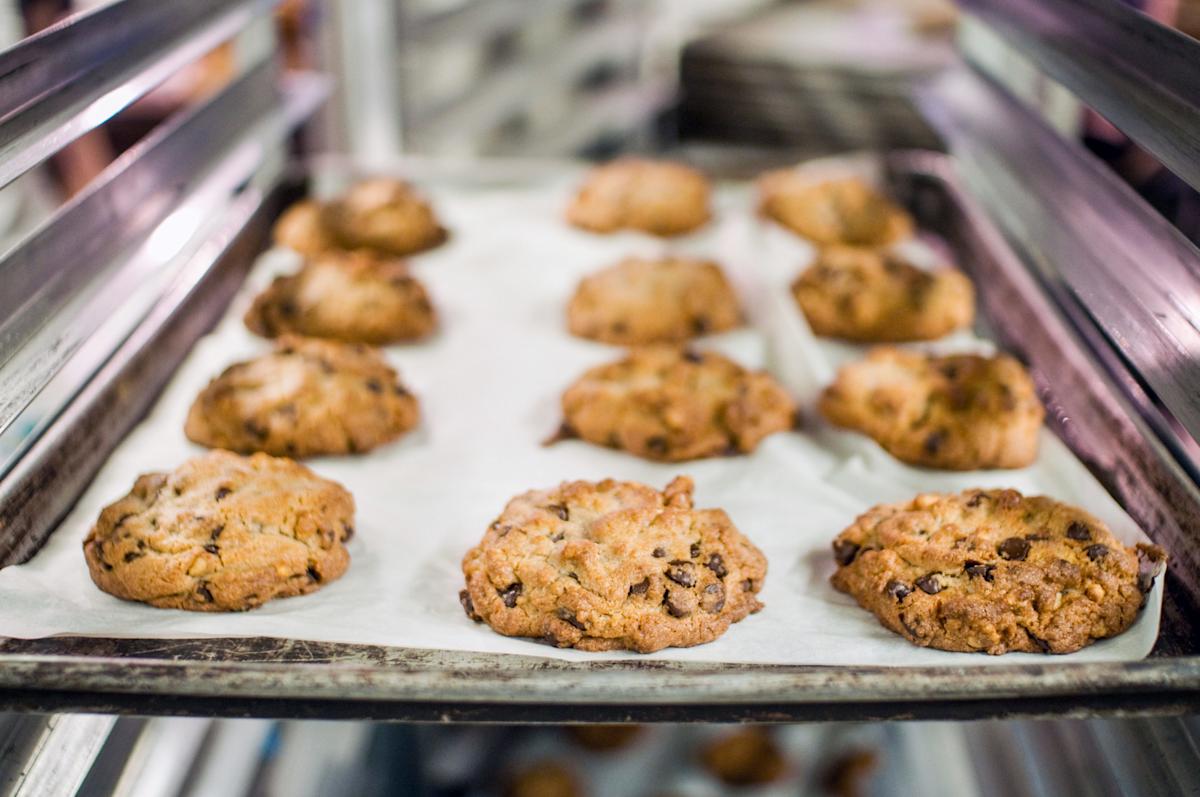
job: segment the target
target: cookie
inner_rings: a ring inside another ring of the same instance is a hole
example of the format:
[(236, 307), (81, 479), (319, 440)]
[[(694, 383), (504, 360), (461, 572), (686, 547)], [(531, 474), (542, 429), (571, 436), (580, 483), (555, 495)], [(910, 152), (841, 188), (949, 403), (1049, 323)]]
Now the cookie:
[(724, 356), (710, 352), (700, 353), (668, 346), (634, 349), (622, 360), (590, 369), (562, 395), (564, 423), (561, 437), (576, 436), (594, 444), (622, 449), (646, 459), (668, 462), (752, 452), (765, 436), (794, 427), (797, 407), (785, 391), (766, 371), (749, 371)]
[(587, 793), (571, 770), (562, 764), (554, 761), (543, 761), (528, 765), (514, 773), (509, 779), (503, 791), (504, 797), (582, 797)]
[(953, 470), (1026, 467), (1036, 459), (1039, 433), (1045, 415), (1033, 382), (1020, 363), (1006, 355), (986, 357), (971, 354), (936, 356), (884, 346), (871, 350), (864, 360), (844, 366), (819, 400), (819, 411), (833, 424), (867, 434), (898, 459), (910, 464)]
[(341, 196), (325, 204), (321, 212), (321, 222), (333, 240), (341, 247), (347, 249), (366, 249), (385, 256), (407, 256), (438, 246), (447, 239), (446, 230), (442, 227), (429, 204), (406, 182), (388, 178), (372, 178), (355, 183)]
[(298, 462), (262, 454), (245, 457), (223, 451), (214, 451), (189, 460), (172, 472), (140, 475), (129, 494), (104, 508), (82, 545), (92, 579), (101, 590), (122, 599), (147, 603), (155, 607), (205, 611), (238, 611), (254, 608), (272, 599), (307, 594), (342, 576), (350, 562), (344, 543), (353, 533), (354, 500), (340, 484), (320, 478)]
[(786, 761), (781, 750), (768, 730), (760, 727), (751, 726), (733, 732), (709, 743), (701, 752), (701, 761), (707, 771), (725, 784), (732, 786), (755, 786), (767, 784), (777, 780), (782, 776), (786, 767)]
[(817, 260), (794, 281), (791, 287), (795, 299), (816, 335), (858, 342), (899, 342), (937, 339), (972, 324), (975, 310), (973, 285), (963, 274), (951, 268), (928, 271), (914, 266), (895, 253), (845, 247), (829, 247), (819, 254)]
[(304, 200), (291, 205), (280, 217), (272, 230), (275, 243), (307, 256), (314, 256), (338, 246), (321, 221), (321, 205), (313, 200)]
[(820, 245), (843, 244), (867, 247), (881, 247), (911, 237), (914, 226), (913, 219), (903, 209), (860, 179), (853, 177), (820, 181), (791, 168), (767, 173), (759, 178), (760, 212), (783, 226)]
[(480, 544), (468, 552), (462, 563), (467, 586), (459, 596), (467, 615), (504, 635), (538, 638), (556, 646), (591, 651), (627, 649), (647, 654), (670, 646), (685, 647), (713, 641), (734, 623), (763, 607), (757, 598), (766, 574), (766, 559), (720, 509), (693, 510), (691, 478), (678, 477), (662, 492), (635, 482), (565, 482), (556, 488), (530, 491), (514, 498), (488, 528)]
[(416, 425), (419, 415), (418, 404), (380, 353), (362, 344), (346, 344), (288, 335), (277, 340), (273, 353), (230, 366), (198, 395), (189, 412), (184, 431), (189, 439), (202, 445), (245, 453), (258, 452), (293, 457), (362, 453), (395, 439)]
[(624, 229), (637, 230), (659, 236), (673, 236), (689, 232), (706, 224), (711, 217), (710, 204), (711, 187), (708, 180), (701, 172), (681, 164), (635, 158), (623, 158), (595, 168), (589, 174), (567, 211), (567, 219), (572, 225), (597, 233), (609, 233)]
[(1045, 497), (1024, 497), (1015, 490), (974, 490), (955, 495), (922, 494), (904, 503), (877, 506), (864, 513), (832, 542), (837, 568), (831, 583), (851, 595), (886, 627), (919, 646), (996, 655), (1014, 651), (1066, 654), (1125, 631), (1133, 622), (1167, 556), (1162, 549), (1151, 545), (1123, 546), (1099, 520), (1082, 510)]
[(697, 336), (725, 331), (740, 326), (742, 321), (737, 297), (720, 268), (715, 263), (676, 257), (656, 259), (629, 258), (584, 278), (569, 303), (567, 312), (568, 328), (573, 335), (619, 345), (632, 345), (684, 341)]
[(572, 741), (581, 747), (594, 752), (612, 752), (629, 746), (635, 738), (642, 734), (644, 726), (631, 724), (621, 725), (587, 724), (565, 726), (566, 730)]
[(270, 338), (289, 333), (346, 342), (379, 345), (419, 339), (431, 333), (436, 326), (436, 314), (423, 285), (413, 276), (402, 261), (383, 259), (361, 253), (341, 253), (327, 252), (310, 261), (297, 274), (278, 277), (255, 299), (244, 320), (251, 332)]

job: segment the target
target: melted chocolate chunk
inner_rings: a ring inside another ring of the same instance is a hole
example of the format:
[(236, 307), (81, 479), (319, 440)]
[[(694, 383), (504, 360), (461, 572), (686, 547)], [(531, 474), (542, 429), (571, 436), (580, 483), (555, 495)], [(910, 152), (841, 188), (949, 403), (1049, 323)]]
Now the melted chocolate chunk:
[(666, 607), (669, 614), (674, 617), (679, 618), (686, 617), (692, 613), (693, 609), (689, 600), (690, 595), (680, 595), (667, 591), (664, 595), (663, 603)]
[(217, 502), (219, 502), (226, 497), (232, 493), (232, 489), (222, 486), (217, 489), (215, 493), (214, 500)]
[(206, 583), (202, 583), (197, 587), (197, 592), (204, 602), (209, 603), (213, 603), (214, 598)]
[(546, 507), (546, 510), (555, 514), (561, 519), (565, 521), (569, 519), (569, 510), (567, 506), (559, 504), (552, 504)]
[(899, 602), (912, 593), (913, 589), (912, 587), (896, 579), (892, 579), (885, 585), (885, 592), (894, 598)]
[(697, 352), (691, 349), (686, 349), (682, 354), (683, 359), (692, 363), (701, 363), (703, 360), (703, 356)]
[(383, 384), (377, 378), (369, 378), (366, 382), (366, 387), (371, 393), (381, 394), (383, 391)]
[(842, 566), (846, 566), (853, 562), (861, 547), (857, 544), (846, 540), (838, 539), (833, 542), (834, 557), (837, 563)]
[(710, 323), (707, 317), (703, 316), (697, 316), (692, 321), (692, 327), (694, 334), (701, 335), (705, 334), (710, 329)]
[(210, 534), (210, 539), (215, 542), (219, 537), (226, 527), (222, 524), (223, 525), (219, 525), (212, 530)]
[(563, 620), (580, 631), (586, 632), (586, 627), (579, 621), (574, 613), (565, 608), (559, 608), (557, 611), (558, 618)]
[(711, 571), (719, 578), (724, 578), (728, 572), (724, 564), (723, 559), (720, 554), (713, 553), (709, 558), (705, 565)]
[(515, 607), (518, 598), (521, 594), (523, 590), (523, 584), (520, 582), (514, 582), (503, 589), (497, 591), (503, 602), (506, 607), (511, 608)]
[(707, 613), (714, 614), (720, 612), (724, 606), (726, 601), (724, 586), (718, 583), (707, 585), (703, 591), (700, 601), (701, 606)]
[(985, 497), (984, 493), (978, 492), (970, 496), (972, 497), (966, 501), (966, 506), (972, 508), (978, 507), (983, 501)]
[(310, 567), (306, 570), (308, 578), (315, 583), (319, 583), (323, 580), (320, 574), (314, 567)]
[(692, 558), (696, 558), (700, 555), (701, 549), (700, 543), (694, 543), (690, 546), (689, 553)]
[(1073, 521), (1066, 530), (1066, 536), (1070, 539), (1080, 541), (1087, 541), (1092, 539), (1091, 529), (1087, 525), (1077, 521)]
[(217, 545), (209, 543), (203, 546), (203, 549), (207, 552), (215, 555), (219, 553), (219, 549)]
[(1002, 541), (997, 548), (997, 552), (1003, 559), (1011, 561), (1022, 561), (1026, 559), (1031, 547), (1029, 541), (1018, 537), (1011, 537)]
[(931, 455), (937, 454), (945, 443), (947, 436), (945, 430), (938, 430), (928, 435), (924, 441), (923, 446), (925, 453)]
[(127, 563), (131, 562), (145, 555), (144, 553), (136, 551), (127, 552), (124, 556), (124, 561)]
[(994, 578), (995, 564), (986, 564), (973, 560), (966, 560), (964, 563), (964, 569), (967, 574), (972, 577), (980, 577), (988, 582), (992, 582)]
[(939, 593), (942, 588), (935, 574), (927, 574), (915, 580), (916, 586), (926, 593), (931, 595)]
[(672, 560), (665, 574), (668, 579), (684, 587), (693, 587), (696, 583), (695, 566), (690, 562), (683, 560)]
[(629, 596), (638, 595), (642, 595), (646, 593), (650, 585), (650, 578), (646, 577), (642, 581), (630, 586), (628, 594)]
[(659, 455), (665, 455), (668, 450), (668, 441), (666, 437), (660, 436), (652, 436), (646, 442), (646, 446), (649, 452)]
[(476, 622), (480, 622), (481, 618), (476, 614), (473, 602), (468, 591), (464, 589), (459, 592), (459, 600), (468, 618)]
[(1085, 548), (1085, 553), (1091, 561), (1097, 561), (1109, 555), (1110, 550), (1106, 545), (1100, 544), (1094, 544)]
[(662, 558), (666, 556), (666, 552), (664, 548), (660, 547), (656, 547), (652, 552), (652, 556), (656, 558)]

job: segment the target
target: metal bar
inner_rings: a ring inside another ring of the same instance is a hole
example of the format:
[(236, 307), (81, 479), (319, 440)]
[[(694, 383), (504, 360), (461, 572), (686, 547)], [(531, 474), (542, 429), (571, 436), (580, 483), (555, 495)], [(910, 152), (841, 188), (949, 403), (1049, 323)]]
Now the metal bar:
[(129, 105), (183, 67), (243, 29), (273, 5), (275, 0), (213, 0), (204, 4), (184, 0), (125, 0), (70, 18), (0, 53), (0, 188)]
[(20, 718), (13, 723), (0, 756), (0, 793), (7, 797), (70, 797), (76, 794), (117, 720), (111, 716), (57, 714), (52, 716)]
[(1200, 188), (1200, 41), (1162, 25), (1128, 5), (1110, 0), (961, 0), (964, 7), (1030, 57), (1041, 69), (1072, 91), (1194, 187)]

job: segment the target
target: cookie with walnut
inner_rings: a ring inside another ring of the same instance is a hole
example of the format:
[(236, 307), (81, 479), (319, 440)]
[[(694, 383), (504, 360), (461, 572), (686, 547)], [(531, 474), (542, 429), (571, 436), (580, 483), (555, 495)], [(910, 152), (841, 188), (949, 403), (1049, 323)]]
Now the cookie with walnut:
[(416, 340), (431, 334), (436, 325), (436, 314), (425, 288), (410, 272), (403, 261), (383, 259), (361, 253), (341, 253), (327, 252), (310, 261), (296, 274), (277, 277), (255, 300), (243, 319), (252, 332), (270, 338), (290, 333), (303, 336), (377, 345)]
[(917, 645), (951, 651), (999, 654), (1016, 651), (1035, 653), (1071, 653), (1099, 640), (1120, 634), (1132, 625), (1165, 560), (1166, 552), (1154, 545), (1124, 546), (1099, 519), (1081, 509), (1044, 497), (1025, 497), (1015, 490), (972, 490), (950, 495), (922, 494), (907, 502), (876, 506), (862, 515), (832, 542), (837, 569), (831, 580), (836, 588), (851, 595), (886, 627)]
[(562, 396), (563, 427), (559, 437), (578, 437), (594, 444), (622, 449), (649, 460), (672, 462), (708, 457), (751, 453), (767, 435), (794, 427), (797, 407), (782, 386), (765, 371), (752, 371), (717, 353), (699, 352), (668, 346), (634, 348), (624, 359), (587, 370)]
[(618, 345), (635, 345), (686, 341), (697, 336), (730, 330), (741, 325), (742, 318), (737, 297), (722, 271), (715, 263), (678, 257), (655, 259), (630, 258), (585, 277), (580, 283), (569, 303), (567, 312), (568, 328), (573, 335)]
[(189, 460), (171, 473), (148, 473), (138, 478), (129, 494), (105, 508), (84, 541), (83, 550), (92, 579), (101, 590), (122, 599), (143, 602), (156, 607), (204, 611), (239, 611), (253, 608), (270, 600), (313, 592), (344, 574), (350, 562), (345, 543), (353, 533), (354, 501), (349, 491), (291, 460), (258, 454), (246, 458), (226, 451), (214, 451)]
[(819, 400), (819, 411), (833, 424), (867, 434), (891, 454), (905, 463), (952, 470), (966, 470), (1026, 467), (1036, 459), (1039, 431), (1045, 414), (1032, 379), (1018, 361), (1004, 354), (988, 357), (970, 354), (938, 356), (881, 346), (870, 351), (864, 360), (844, 366)]
[(896, 342), (933, 340), (972, 325), (975, 310), (974, 289), (968, 278), (951, 267), (929, 270), (918, 268), (896, 253), (837, 246), (822, 250), (814, 263), (795, 280), (790, 288), (815, 335), (859, 342)]
[(859, 177), (849, 177), (827, 180), (817, 180), (794, 169), (785, 169), (767, 173), (759, 178), (760, 211), (783, 226), (819, 245), (842, 244), (867, 247), (883, 247), (912, 236), (914, 225), (911, 215)]
[(242, 453), (263, 452), (279, 456), (302, 457), (363, 453), (400, 436), (415, 426), (419, 416), (418, 403), (379, 352), (364, 345), (288, 336), (277, 339), (274, 352), (228, 367), (199, 394), (189, 412), (184, 432), (192, 442)]
[(711, 216), (710, 204), (711, 187), (709, 181), (701, 172), (681, 164), (637, 158), (624, 158), (593, 168), (567, 210), (568, 221), (575, 226), (597, 233), (610, 233), (624, 229), (636, 230), (659, 236), (674, 236), (692, 231), (706, 224)]
[(691, 478), (677, 477), (662, 492), (632, 481), (566, 482), (553, 489), (531, 491), (513, 498), (462, 562), (467, 587), (459, 596), (467, 615), (504, 635), (537, 638), (554, 645), (590, 651), (627, 650), (648, 653), (672, 646), (683, 647), (713, 641), (734, 624), (762, 607), (757, 597), (766, 573), (766, 558), (737, 528), (722, 509), (694, 510)]

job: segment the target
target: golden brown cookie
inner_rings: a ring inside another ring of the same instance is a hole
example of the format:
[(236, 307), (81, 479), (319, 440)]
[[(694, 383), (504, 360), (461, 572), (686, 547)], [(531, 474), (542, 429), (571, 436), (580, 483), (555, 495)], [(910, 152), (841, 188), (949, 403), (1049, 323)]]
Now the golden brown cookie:
[(867, 434), (894, 456), (907, 463), (951, 470), (1024, 467), (1036, 460), (1039, 433), (1045, 415), (1032, 380), (1018, 361), (1004, 354), (991, 357), (967, 355), (936, 356), (889, 347), (873, 348), (864, 360), (844, 366), (819, 400), (820, 412), (830, 423)]
[(734, 525), (722, 509), (693, 510), (691, 478), (678, 477), (662, 492), (635, 482), (566, 482), (553, 489), (531, 491), (515, 497), (489, 527), (480, 544), (469, 551), (462, 562), (467, 587), (459, 596), (467, 615), (505, 635), (537, 638), (557, 646), (596, 651), (627, 649), (647, 654), (669, 646), (684, 647), (710, 642), (723, 634), (729, 626), (761, 608), (757, 596), (766, 574), (766, 558)]
[(428, 203), (406, 182), (389, 178), (372, 178), (355, 183), (345, 193), (324, 205), (320, 216), (322, 225), (339, 247), (346, 249), (367, 249), (386, 256), (407, 256), (438, 246), (446, 240), (447, 234)]
[(609, 752), (628, 747), (633, 740), (643, 732), (644, 726), (631, 724), (619, 725), (587, 724), (565, 726), (567, 733), (575, 744), (586, 749), (597, 752)]
[(299, 463), (259, 453), (247, 458), (223, 451), (213, 451), (189, 460), (171, 473), (149, 473), (138, 478), (130, 494), (104, 508), (82, 546), (91, 576), (99, 589), (122, 599), (144, 602), (157, 607), (204, 611), (239, 611), (253, 608), (270, 600), (309, 593), (342, 576), (350, 562), (344, 543), (353, 533), (354, 500), (340, 484), (320, 478)]
[(701, 752), (701, 762), (712, 775), (729, 786), (753, 786), (771, 783), (782, 776), (786, 767), (786, 761), (782, 752), (769, 731), (761, 727), (751, 726), (733, 732), (709, 743)]
[(525, 767), (514, 773), (510, 778), (504, 789), (504, 797), (582, 797), (587, 793), (571, 770), (559, 763), (551, 761), (542, 761)]
[(574, 436), (595, 444), (623, 449), (643, 458), (668, 462), (752, 452), (765, 436), (794, 427), (797, 407), (785, 391), (766, 371), (749, 371), (724, 356), (710, 352), (702, 353), (666, 346), (633, 349), (625, 359), (588, 370), (563, 394), (563, 438)]
[(247, 453), (259, 451), (280, 456), (301, 457), (362, 453), (395, 439), (416, 425), (419, 415), (418, 404), (380, 353), (362, 344), (347, 344), (288, 335), (277, 339), (273, 353), (230, 366), (201, 392), (190, 409), (184, 431), (189, 439), (202, 445)]
[(245, 318), (245, 324), (254, 333), (271, 338), (288, 333), (347, 342), (380, 345), (422, 338), (432, 332), (436, 324), (435, 312), (424, 287), (410, 272), (402, 261), (378, 258), (362, 253), (343, 253), (327, 252), (308, 262), (296, 275), (277, 277), (254, 301)]
[(634, 158), (624, 158), (593, 168), (566, 212), (568, 221), (575, 226), (597, 233), (609, 233), (624, 229), (638, 230), (660, 236), (671, 236), (686, 233), (703, 226), (711, 218), (709, 180), (697, 170), (675, 163)]
[(1000, 654), (1011, 652), (1069, 653), (1126, 630), (1133, 623), (1167, 555), (1153, 545), (1124, 546), (1101, 521), (1084, 511), (1045, 497), (1024, 497), (1015, 490), (975, 490), (955, 495), (922, 494), (904, 503), (877, 506), (864, 513), (832, 542), (837, 569), (832, 579), (834, 587), (851, 595), (886, 627), (918, 645), (952, 651)]
[(914, 225), (912, 219), (904, 210), (860, 179), (853, 177), (820, 181), (791, 168), (767, 173), (759, 178), (760, 211), (783, 226), (820, 245), (842, 244), (867, 247), (881, 247), (911, 237)]
[(577, 336), (620, 345), (679, 342), (701, 335), (726, 331), (741, 325), (742, 319), (737, 298), (720, 268), (712, 262), (673, 257), (652, 260), (629, 258), (584, 278), (569, 303), (567, 313), (569, 331)]
[(303, 200), (292, 205), (280, 216), (273, 229), (273, 236), (276, 244), (289, 248), (306, 256), (314, 256), (331, 249), (336, 248), (337, 244), (321, 222), (321, 205), (313, 200)]
[(815, 263), (803, 272), (792, 284), (793, 295), (816, 335), (860, 342), (898, 342), (936, 339), (971, 325), (974, 318), (974, 288), (963, 274), (951, 268), (927, 271), (910, 264), (897, 254), (846, 247), (830, 247), (821, 251)]

